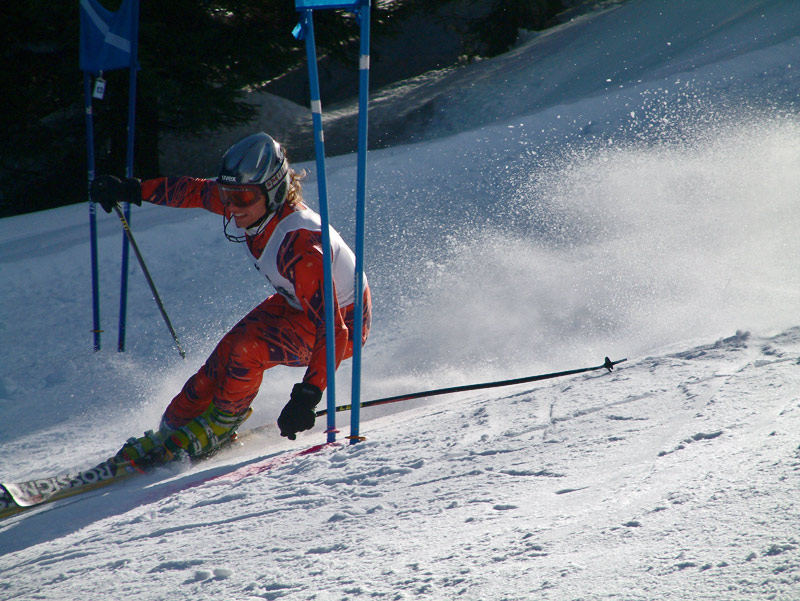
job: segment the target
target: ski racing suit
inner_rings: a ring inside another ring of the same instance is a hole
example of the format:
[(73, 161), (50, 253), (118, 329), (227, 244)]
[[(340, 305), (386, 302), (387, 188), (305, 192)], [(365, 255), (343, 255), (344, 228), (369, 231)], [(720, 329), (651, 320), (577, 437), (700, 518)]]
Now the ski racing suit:
[[(164, 422), (171, 428), (180, 427), (201, 414), (213, 403), (218, 409), (235, 415), (247, 410), (258, 392), (264, 371), (276, 365), (308, 367), (302, 380), (324, 391), (327, 383), (326, 364), (326, 334), (323, 289), (323, 256), (319, 215), (301, 203), (294, 205), (284, 202), (276, 212), (269, 216), (265, 226), (243, 230), (248, 256), (276, 291), (253, 309), (223, 337), (205, 363), (187, 382), (165, 411)], [(334, 299), (333, 306), (336, 367), (353, 353), (355, 256), (336, 231), (330, 228)], [(221, 215), (226, 214), (215, 180), (180, 177), (167, 177), (142, 181), (142, 199), (153, 204), (184, 208), (202, 208)], [(365, 275), (364, 283), (362, 345), (366, 342), (371, 324), (371, 298)]]

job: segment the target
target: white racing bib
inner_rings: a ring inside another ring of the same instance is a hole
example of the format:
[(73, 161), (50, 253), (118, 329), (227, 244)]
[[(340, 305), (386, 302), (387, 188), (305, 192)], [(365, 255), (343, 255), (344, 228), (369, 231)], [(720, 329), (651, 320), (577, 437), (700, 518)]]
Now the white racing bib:
[[(285, 297), (293, 308), (302, 310), (302, 306), (297, 298), (294, 284), (278, 271), (278, 252), (287, 235), (294, 231), (305, 229), (314, 232), (322, 232), (321, 217), (314, 210), (306, 209), (288, 214), (277, 226), (270, 237), (260, 257), (256, 258), (254, 262), (256, 269), (265, 276), (278, 293)], [(355, 255), (336, 231), (329, 227), (332, 256), (332, 275), (334, 282), (339, 306), (344, 307), (354, 302), (355, 296), (354, 276), (355, 272)], [(367, 288), (366, 276), (364, 276), (364, 287)], [(254, 256), (248, 251), (248, 256), (252, 260)]]

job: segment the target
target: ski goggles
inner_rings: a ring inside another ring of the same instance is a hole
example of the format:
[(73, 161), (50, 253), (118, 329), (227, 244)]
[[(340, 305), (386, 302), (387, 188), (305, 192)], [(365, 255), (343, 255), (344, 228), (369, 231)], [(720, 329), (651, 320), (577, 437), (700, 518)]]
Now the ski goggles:
[(218, 189), (222, 203), (226, 206), (230, 205), (241, 208), (249, 207), (265, 196), (262, 186), (244, 184), (236, 185), (218, 184)]

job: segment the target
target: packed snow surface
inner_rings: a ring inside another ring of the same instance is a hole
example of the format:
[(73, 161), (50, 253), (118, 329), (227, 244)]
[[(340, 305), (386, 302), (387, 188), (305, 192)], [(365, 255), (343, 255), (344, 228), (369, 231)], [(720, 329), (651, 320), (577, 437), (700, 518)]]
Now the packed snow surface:
[[(363, 409), (360, 444), (324, 445), (324, 423), (292, 442), (280, 438), (273, 422), (303, 370), (285, 368), (268, 371), (240, 445), (196, 466), (177, 465), (0, 522), (0, 599), (197, 599), (776, 600), (800, 600), (800, 135), (797, 105), (800, 59), (800, 11), (794, 1), (688, 2), (633, 0), (529, 38), (507, 54), (376, 93), (381, 109), (393, 100), (423, 141), (370, 152), (366, 263), (375, 302), (374, 329), (364, 352), (363, 399), (597, 365), (606, 357), (629, 359), (615, 370)], [(270, 291), (237, 246), (225, 241), (217, 215), (148, 206), (134, 209), (132, 228), (188, 356), (181, 360), (132, 256), (125, 353), (116, 353), (121, 233), (118, 219), (99, 213), (102, 350), (93, 352), (87, 206), (74, 206), (0, 220), (0, 480), (15, 481), (90, 466), (114, 453), (126, 438), (156, 425), (164, 407), (232, 325)], [(351, 241), (356, 158), (348, 154), (327, 161), (332, 222)], [(339, 403), (349, 402), (349, 361), (336, 373)], [(307, 164), (306, 196), (316, 205), (316, 165)], [(346, 413), (339, 414), (340, 440), (349, 430)]]

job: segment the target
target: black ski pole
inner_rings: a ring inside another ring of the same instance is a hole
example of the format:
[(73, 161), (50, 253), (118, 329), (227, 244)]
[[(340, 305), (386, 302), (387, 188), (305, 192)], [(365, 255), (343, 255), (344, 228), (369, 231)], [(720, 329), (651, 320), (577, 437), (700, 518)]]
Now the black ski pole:
[[(361, 403), (361, 407), (367, 407), (397, 402), (458, 392), (506, 386), (562, 377), (606, 368), (610, 373), (614, 366), (627, 360), (626, 358), (612, 362), (607, 356), (605, 362), (601, 365), (545, 374), (531, 376), (514, 379), (482, 383), (450, 387), (399, 395), (368, 401)], [(341, 412), (351, 410), (352, 404), (336, 406), (335, 412)], [(327, 410), (316, 411), (316, 416), (321, 416), (327, 414)]]
[(176, 333), (166, 312), (163, 304), (150, 274), (146, 266), (140, 251), (131, 231), (129, 224), (117, 203), (115, 203), (114, 208), (118, 216), (121, 221), (126, 235), (133, 248), (150, 288), (156, 303), (177, 347), (182, 358), (186, 359), (186, 354), (179, 341)]

